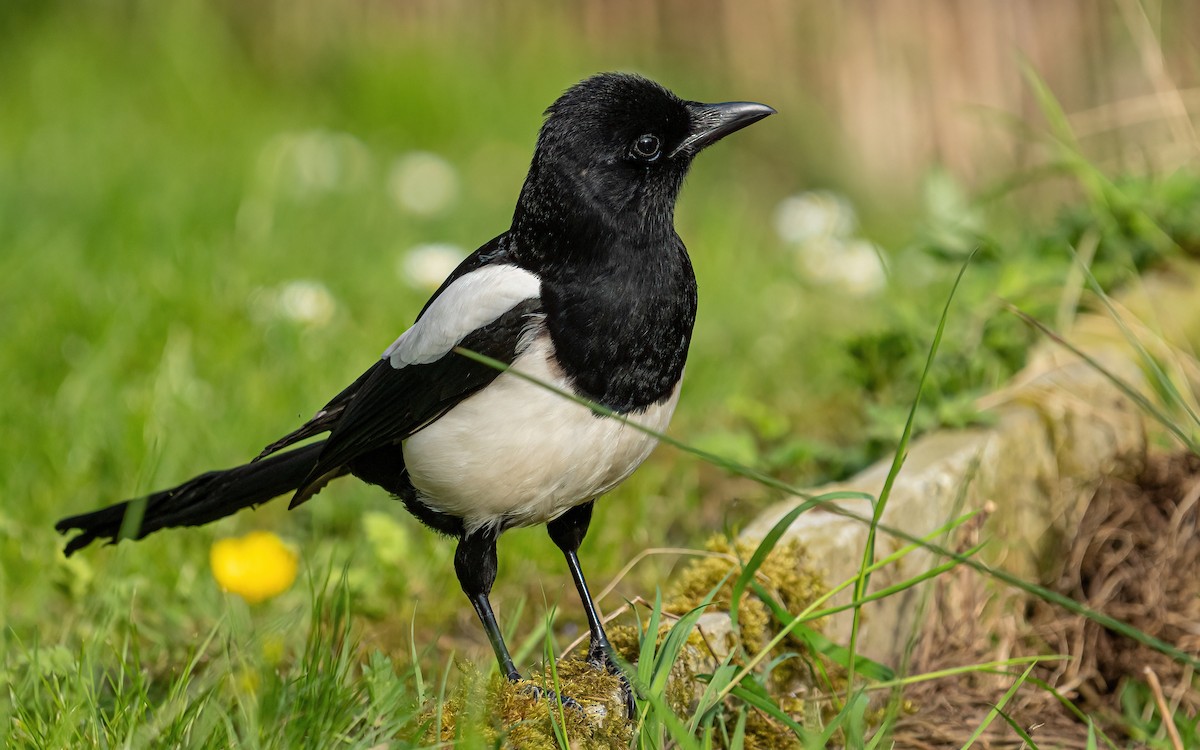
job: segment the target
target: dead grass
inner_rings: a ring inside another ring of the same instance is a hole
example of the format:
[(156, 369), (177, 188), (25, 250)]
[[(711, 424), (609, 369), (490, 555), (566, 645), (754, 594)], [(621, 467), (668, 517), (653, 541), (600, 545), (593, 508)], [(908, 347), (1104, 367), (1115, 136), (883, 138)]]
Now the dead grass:
[[(1067, 546), (1060, 568), (1050, 576), (1049, 587), (1192, 653), (1200, 655), (1200, 457), (1191, 453), (1151, 457), (1138, 477), (1131, 480), (1110, 477), (1096, 492)], [(1026, 601), (1011, 593), (991, 591), (972, 571), (958, 570), (940, 580), (934, 598), (934, 612), (913, 656), (912, 673), (1017, 656), (1056, 653), (1072, 657), (1039, 669), (1036, 675), (1088, 713), (1114, 738), (1123, 736), (1119, 695), (1127, 680), (1147, 681), (1146, 667), (1160, 679), (1170, 709), (1194, 715), (1200, 707), (1200, 691), (1195, 673), (1166, 656), (1112, 632), (1082, 616), (1071, 614), (1040, 601)], [(959, 748), (1015, 679), (1006, 675), (971, 674), (917, 685), (905, 694), (920, 710), (901, 719), (896, 729), (897, 746), (924, 749)], [(1042, 747), (1086, 748), (1087, 728), (1050, 693), (1027, 683), (1005, 710)], [(985, 748), (1021, 748), (1024, 742), (1007, 724), (994, 722), (975, 746)], [(964, 548), (976, 541), (968, 537), (962, 540)]]

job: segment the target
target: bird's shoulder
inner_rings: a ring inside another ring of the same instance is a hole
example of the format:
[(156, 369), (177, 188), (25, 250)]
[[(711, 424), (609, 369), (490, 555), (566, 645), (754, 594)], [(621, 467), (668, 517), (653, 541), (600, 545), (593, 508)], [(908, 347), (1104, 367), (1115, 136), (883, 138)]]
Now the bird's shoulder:
[(448, 277), (421, 310), (414, 324), (390, 345), (381, 357), (397, 369), (412, 364), (427, 364), (445, 356), (466, 337), (482, 329), (522, 303), (541, 296), (541, 277), (517, 263), (509, 236), (505, 234), (494, 239), (466, 258)]

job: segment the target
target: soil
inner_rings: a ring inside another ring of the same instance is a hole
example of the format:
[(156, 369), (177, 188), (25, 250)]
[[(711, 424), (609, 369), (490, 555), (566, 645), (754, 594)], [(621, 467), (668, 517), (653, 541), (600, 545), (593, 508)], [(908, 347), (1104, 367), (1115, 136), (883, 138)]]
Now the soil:
[[(1063, 654), (1071, 658), (1042, 664), (1032, 673), (1093, 719), (1117, 746), (1139, 741), (1121, 697), (1139, 696), (1136, 712), (1160, 737), (1161, 747), (1173, 747), (1161, 728), (1147, 682), (1157, 676), (1166, 703), (1178, 717), (1195, 718), (1200, 710), (1200, 681), (1192, 668), (1085, 618), (1018, 592), (999, 592), (971, 571), (962, 568), (941, 579), (934, 595), (931, 622), (914, 652), (910, 675), (1024, 655)], [(1196, 657), (1200, 651), (1200, 457), (1190, 454), (1152, 456), (1136, 479), (1107, 478), (1087, 506), (1058, 568), (1043, 583), (1049, 588), (1141, 630)], [(1016, 679), (1012, 676), (976, 673), (918, 684), (904, 693), (917, 709), (899, 722), (895, 736), (896, 748), (961, 748)], [(1040, 747), (1087, 748), (1087, 724), (1051, 693), (1028, 681), (1003, 709), (1013, 722), (1024, 729)], [(1006, 720), (997, 718), (973, 747), (1021, 748), (1024, 741)], [(978, 541), (966, 537), (959, 542), (964, 550)]]

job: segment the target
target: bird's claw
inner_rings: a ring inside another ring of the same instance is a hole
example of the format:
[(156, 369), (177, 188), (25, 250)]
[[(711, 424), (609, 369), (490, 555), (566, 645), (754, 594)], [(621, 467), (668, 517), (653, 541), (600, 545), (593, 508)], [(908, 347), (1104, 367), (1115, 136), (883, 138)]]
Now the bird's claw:
[(551, 703), (559, 703), (564, 707), (569, 709), (583, 711), (583, 706), (578, 701), (571, 697), (559, 695), (556, 691), (531, 683), (525, 683), (520, 688), (522, 692), (530, 696), (536, 701), (545, 700)]
[(637, 712), (633, 688), (627, 677), (616, 664), (611, 654), (611, 646), (593, 643), (589, 648), (586, 660), (589, 665), (597, 669), (602, 669), (619, 678), (624, 699), (628, 718), (632, 720), (636, 718)]
[(620, 675), (621, 673), (610, 653), (608, 649), (603, 647), (591, 646), (589, 649), (586, 659), (587, 663), (594, 668), (599, 669), (603, 669), (610, 674)]

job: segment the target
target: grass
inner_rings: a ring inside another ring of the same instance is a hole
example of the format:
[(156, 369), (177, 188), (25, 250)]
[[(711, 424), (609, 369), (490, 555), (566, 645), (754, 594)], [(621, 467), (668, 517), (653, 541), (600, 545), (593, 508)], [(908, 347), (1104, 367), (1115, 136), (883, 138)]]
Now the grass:
[[(567, 84), (594, 70), (633, 65), (672, 71), (670, 61), (631, 53), (617, 61), (546, 40), (498, 56), (413, 32), (289, 48), (290, 56), (271, 56), (253, 44), (253, 26), (201, 3), (31, 7), (20, 3), (0, 12), (0, 80), (7, 81), (0, 136), (0, 384), (6, 397), (0, 428), (6, 461), (0, 480), (1, 714), (6, 747), (408, 747), (441, 737), (445, 708), (464, 678), (457, 662), (489, 665), (489, 651), (453, 581), (451, 549), (370, 488), (339, 483), (296, 514), (274, 504), (203, 529), (167, 533), (65, 559), (52, 523), (60, 516), (169, 485), (207, 468), (243, 462), (355, 376), (410, 322), (431, 289), (412, 282), (403, 265), (420, 244), (448, 241), (466, 252), (506, 227), (544, 106)], [(999, 310), (1003, 296), (1042, 320), (1053, 315), (1080, 236), (1096, 235), (1095, 278), (1106, 289), (1169, 253), (1196, 249), (1195, 175), (1109, 179), (1093, 169), (1057, 121), (1045, 137), (1087, 186), (1086, 199), (1048, 226), (1018, 227), (1010, 195), (968, 206), (978, 223), (930, 205), (906, 236), (873, 236), (889, 248), (891, 285), (866, 304), (797, 271), (796, 251), (771, 231), (772, 212), (806, 167), (798, 153), (776, 151), (782, 139), (750, 130), (703, 156), (679, 205), (678, 228), (693, 252), (703, 300), (685, 392), (672, 434), (716, 465), (664, 450), (602, 504), (582, 556), (593, 581), (602, 582), (647, 546), (696, 546), (715, 529), (734, 530), (764, 499), (855, 470), (898, 449), (910, 432), (977, 421), (972, 400), (1018, 369), (1034, 333)], [(636, 675), (645, 696), (635, 733), (644, 747), (751, 747), (768, 716), (817, 747), (834, 738), (880, 743), (861, 692), (840, 696), (836, 712), (811, 709), (801, 722), (770, 693), (772, 675), (801, 658), (835, 688), (839, 669), (855, 672), (880, 690), (902, 681), (810, 629), (823, 610), (789, 611), (756, 583), (755, 572), (774, 544), (751, 554), (732, 583), (737, 604), (747, 591), (768, 604), (775, 642), (713, 669), (700, 712), (679, 717), (668, 700), (669, 675), (703, 607), (672, 622), (661, 642), (662, 605), (648, 609)], [(540, 531), (506, 534), (495, 598), (523, 669), (582, 622), (561, 557)], [(301, 550), (309, 583), (254, 607), (219, 592), (208, 569), (208, 549), (215, 538), (258, 527), (275, 529)], [(402, 209), (394, 197), (394, 165), (414, 150), (438, 153), (455, 175), (457, 197), (431, 214)], [(616, 591), (628, 597), (665, 587), (674, 558), (656, 555), (635, 567)], [(980, 248), (928, 368), (929, 339), (963, 258)], [(667, 81), (687, 96), (739, 96), (678, 71)], [(1152, 730), (1147, 696), (1130, 695), (1130, 723)], [(467, 747), (487, 746), (489, 737), (462, 724), (456, 741)], [(564, 745), (570, 738), (569, 716), (554, 724)], [(859, 581), (827, 583), (865, 590), (866, 562)]]

